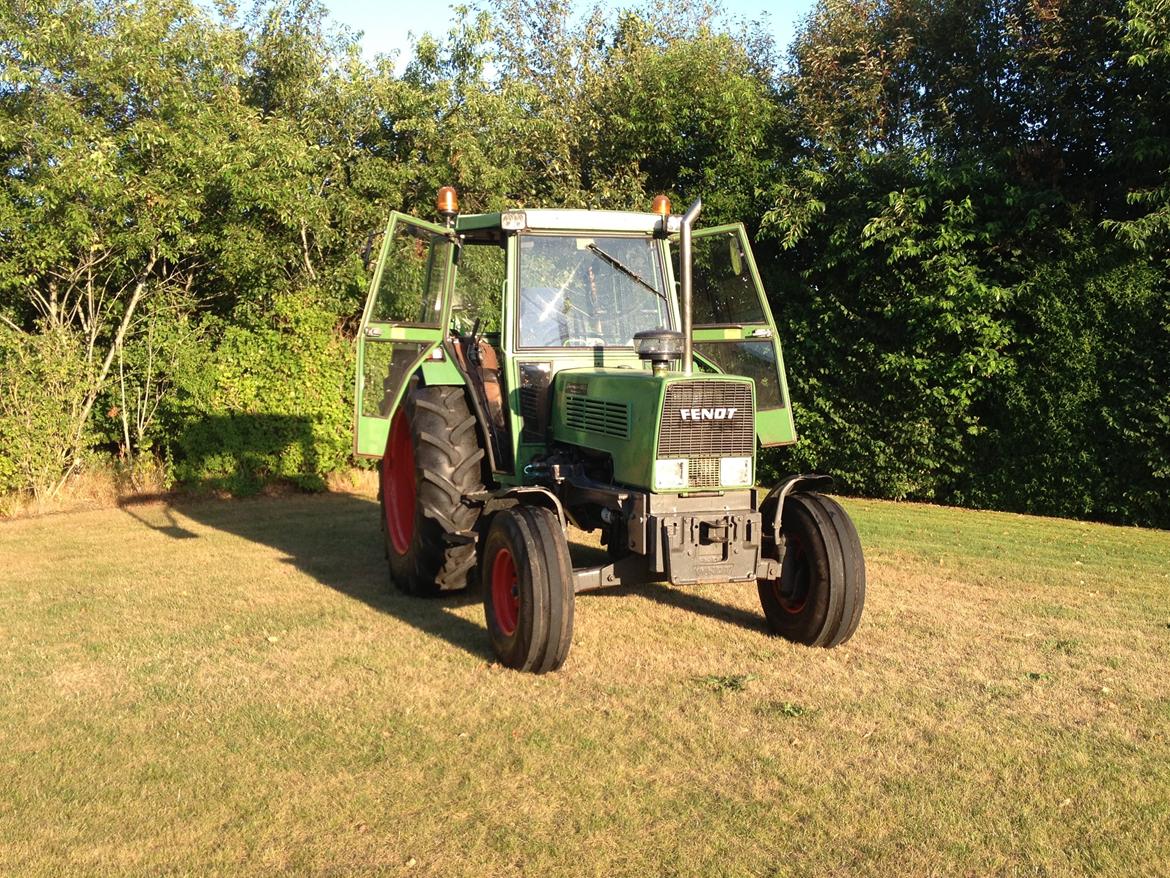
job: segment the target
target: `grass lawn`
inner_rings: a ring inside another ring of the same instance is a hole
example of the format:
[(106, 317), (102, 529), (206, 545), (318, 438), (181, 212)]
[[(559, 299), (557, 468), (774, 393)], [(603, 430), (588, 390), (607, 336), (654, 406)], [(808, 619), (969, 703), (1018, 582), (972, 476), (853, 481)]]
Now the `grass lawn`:
[[(834, 651), (799, 648), (765, 634), (754, 586), (642, 587), (579, 597), (572, 653), (562, 672), (537, 678), (493, 666), (478, 595), (420, 602), (389, 590), (374, 503), (367, 497), (333, 494), (247, 501), (138, 506), (0, 523), (0, 875), (389, 875), (426, 876), (991, 875), (1170, 875), (1170, 533), (892, 503), (848, 501), (867, 553), (869, 585), (865, 615), (853, 641)], [(581, 537), (579, 564), (598, 553)]]

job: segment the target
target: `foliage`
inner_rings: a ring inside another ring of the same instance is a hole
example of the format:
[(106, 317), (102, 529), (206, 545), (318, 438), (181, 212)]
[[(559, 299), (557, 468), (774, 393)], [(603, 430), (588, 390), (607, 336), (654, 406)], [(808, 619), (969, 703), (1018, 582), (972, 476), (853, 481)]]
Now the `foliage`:
[(0, 324), (0, 428), (0, 493), (24, 491), (39, 495), (52, 490), (69, 458), (74, 425), (78, 422), (77, 414), (83, 404), (86, 384), (75, 368), (82, 356), (82, 346), (79, 337), (64, 328), (29, 336)]
[[(770, 268), (787, 354), (803, 442), (772, 465), (834, 470), (853, 491), (1169, 525), (1167, 490), (1167, 272), (1159, 214), (1168, 144), (1165, 71), (1159, 68), (1157, 4), (999, 2), (918, 4), (894, 0), (852, 3), (823, 0), (793, 48), (790, 84), (797, 129), (805, 135), (790, 167), (771, 182), (773, 203), (762, 224), (790, 265)], [(1136, 44), (1147, 48), (1122, 62)]]
[[(849, 491), (1170, 525), (1170, 257), (1170, 17), (1166, 0), (937, 0), (820, 0), (784, 59), (757, 25), (733, 23), (700, 1), (606, 10), (562, 0), (490, 0), (459, 11), (449, 34), (418, 38), (400, 75), (391, 58), (364, 59), (352, 34), (332, 24), (320, 0), (260, 1), (243, 15), (228, 3), (211, 12), (191, 0), (14, 0), (0, 6), (0, 314), (10, 381), (5, 427), (27, 451), (4, 451), (0, 489), (53, 490), (95, 446), (132, 463), (141, 454), (170, 456), (184, 481), (246, 492), (276, 478), (311, 487), (348, 458), (350, 338), (368, 280), (361, 255), (392, 208), (427, 216), (439, 185), (456, 185), (465, 211), (548, 205), (644, 209), (650, 193), (664, 190), (679, 204), (701, 195), (707, 222), (744, 219), (758, 239), (758, 257), (782, 331), (801, 443), (764, 460), (768, 468), (832, 470)], [(465, 318), (493, 297), (498, 266), (486, 264)], [(57, 403), (24, 404), (39, 375)], [(33, 422), (45, 449), (30, 457)]]
[(226, 491), (239, 495), (255, 493), (267, 482), (286, 481), (308, 490), (322, 490), (325, 476), (345, 465), (351, 446), (349, 424), (352, 413), (352, 348), (337, 335), (333, 313), (302, 298), (286, 294), (273, 300), (271, 314), (259, 323), (225, 323), (213, 346), (190, 348), (187, 360), (176, 364), (174, 393), (169, 397), (162, 416), (177, 460), (175, 474), (181, 483)]
[[(1012, 332), (1004, 317), (1007, 293), (976, 264), (976, 252), (994, 241), (994, 231), (953, 181), (935, 179), (920, 163), (887, 158), (870, 160), (826, 182), (811, 195), (826, 205), (818, 224), (831, 236), (804, 274), (815, 281), (807, 294), (787, 296), (778, 311), (788, 330), (784, 336), (801, 340), (788, 351), (791, 391), (801, 403), (800, 427), (807, 440), (795, 450), (799, 465), (835, 472), (850, 490), (896, 497), (936, 498), (965, 465), (965, 443), (981, 429), (976, 404), (980, 391), (1010, 368), (1002, 354)], [(764, 218), (781, 238), (791, 232), (777, 212)], [(913, 184), (889, 192), (891, 179)]]

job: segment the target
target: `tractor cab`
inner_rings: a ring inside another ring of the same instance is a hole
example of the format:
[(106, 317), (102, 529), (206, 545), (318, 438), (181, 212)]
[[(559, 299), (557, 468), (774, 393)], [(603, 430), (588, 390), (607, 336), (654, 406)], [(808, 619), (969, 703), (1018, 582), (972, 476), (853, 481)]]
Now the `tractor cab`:
[[(823, 477), (792, 477), (768, 492), (755, 488), (757, 448), (796, 441), (779, 338), (743, 224), (694, 230), (700, 201), (680, 217), (660, 195), (649, 213), (542, 209), (459, 215), (455, 191), (446, 186), (439, 194), (440, 224), (392, 213), (380, 242), (359, 330), (355, 404), (355, 453), (380, 459), (380, 495), (392, 580), (408, 593), (429, 594), (465, 587), (476, 575), (485, 582), (489, 629), (502, 660), (514, 667), (546, 671), (563, 661), (561, 636), (524, 627), (517, 583), (526, 578), (515, 562), (519, 545), (550, 540), (541, 568), (562, 605), (577, 592), (623, 582), (662, 578), (676, 584), (755, 580), (772, 627), (803, 642), (833, 645), (851, 635), (861, 604), (852, 596), (847, 607), (808, 604), (808, 584), (782, 583), (785, 503), (806, 494), (824, 515), (843, 517), (839, 506), (809, 489), (826, 483)], [(563, 539), (567, 523), (601, 532), (612, 563), (573, 571)], [(839, 553), (851, 554), (857, 537), (850, 523), (832, 537)], [(856, 569), (839, 589), (856, 592)], [(810, 512), (802, 526), (821, 528)], [(535, 656), (532, 638), (545, 639)]]
[[(431, 224), (395, 212), (384, 235), (360, 329), (355, 448), (357, 455), (382, 457), (392, 416), (412, 375), (448, 381), (457, 371), (471, 391), (488, 431), (491, 471), (503, 484), (522, 483), (524, 468), (545, 449), (550, 433), (553, 377), (568, 369), (653, 371), (651, 363), (639, 357), (637, 334), (659, 330), (682, 332), (679, 293), (679, 218), (668, 215), (576, 210), (528, 210), (452, 217), (450, 225)], [(703, 376), (732, 375), (752, 379), (755, 428), (760, 446), (795, 442), (779, 339), (743, 225), (735, 224), (694, 232), (693, 373)], [(667, 362), (673, 372), (683, 375), (682, 351)], [(739, 416), (752, 421), (752, 411), (739, 407)]]

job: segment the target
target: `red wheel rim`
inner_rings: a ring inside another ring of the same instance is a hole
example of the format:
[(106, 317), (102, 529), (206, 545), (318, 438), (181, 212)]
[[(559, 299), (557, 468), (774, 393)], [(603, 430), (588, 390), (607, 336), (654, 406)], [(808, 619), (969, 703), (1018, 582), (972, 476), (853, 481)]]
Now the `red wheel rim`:
[(410, 429), (404, 413), (400, 408), (393, 419), (385, 453), (382, 460), (383, 496), (387, 531), (392, 546), (398, 554), (405, 554), (413, 539), (416, 495), (415, 468)]
[(779, 605), (787, 614), (798, 615), (805, 609), (809, 595), (809, 574), (807, 558), (802, 541), (796, 534), (787, 536), (788, 543), (786, 553), (792, 557), (793, 563), (790, 582), (786, 584), (783, 575), (773, 584)]
[(513, 634), (517, 625), (520, 605), (517, 573), (512, 555), (508, 549), (502, 547), (493, 559), (491, 575), (492, 602), (496, 624), (504, 635), (509, 636)]

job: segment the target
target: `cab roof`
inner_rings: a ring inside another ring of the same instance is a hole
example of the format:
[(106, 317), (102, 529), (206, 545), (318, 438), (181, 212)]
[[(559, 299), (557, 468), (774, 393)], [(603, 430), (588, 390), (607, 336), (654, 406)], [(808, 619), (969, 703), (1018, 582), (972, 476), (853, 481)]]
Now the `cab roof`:
[[(498, 240), (503, 233), (503, 216), (509, 219), (509, 230), (515, 230), (517, 223), (523, 231), (574, 231), (654, 234), (662, 231), (662, 219), (658, 214), (623, 211), (568, 209), (519, 209), (501, 212), (461, 215), (456, 219), (456, 230), (474, 239)], [(679, 230), (680, 216), (670, 216), (667, 220), (667, 233), (673, 233)]]

